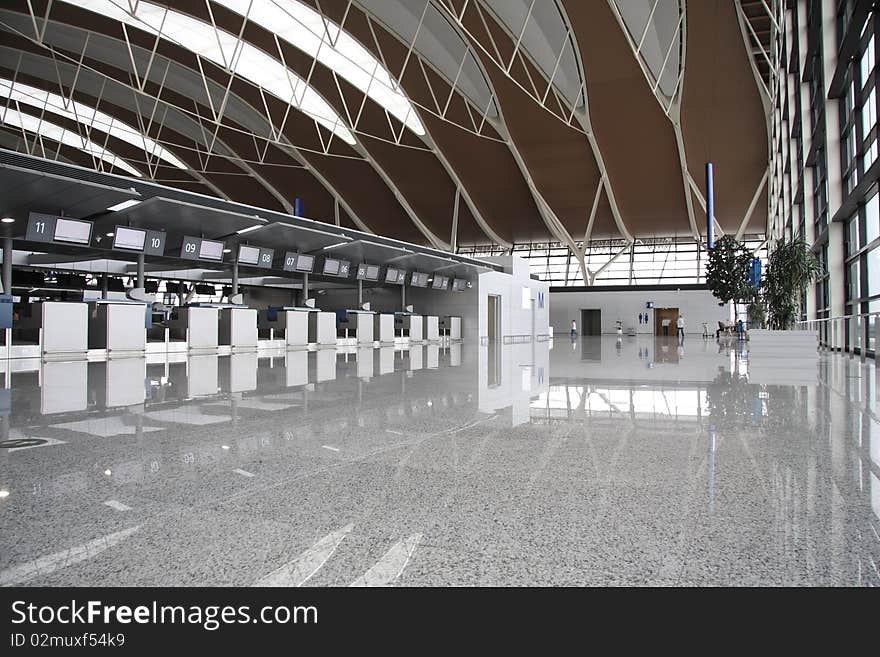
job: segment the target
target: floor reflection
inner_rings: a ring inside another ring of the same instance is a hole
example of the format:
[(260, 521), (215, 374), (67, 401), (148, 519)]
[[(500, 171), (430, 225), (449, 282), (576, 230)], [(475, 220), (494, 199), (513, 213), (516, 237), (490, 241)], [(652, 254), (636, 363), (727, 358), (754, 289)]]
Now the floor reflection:
[(121, 359), (104, 362), (3, 362), (0, 405), (0, 584), (167, 585), (719, 584), (870, 585), (880, 584), (880, 417), (877, 406), (880, 368), (838, 355), (822, 355), (813, 381), (771, 386), (750, 373), (748, 352), (735, 340), (717, 342), (689, 336), (683, 341), (671, 338), (589, 338), (551, 343), (358, 348), (185, 357), (169, 360)]

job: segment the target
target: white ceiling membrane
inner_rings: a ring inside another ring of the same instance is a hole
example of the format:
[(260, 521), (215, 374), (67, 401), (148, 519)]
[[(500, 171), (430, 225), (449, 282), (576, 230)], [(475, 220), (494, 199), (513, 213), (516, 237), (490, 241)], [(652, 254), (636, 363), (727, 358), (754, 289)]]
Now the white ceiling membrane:
[(355, 144), (354, 136), (331, 106), (310, 86), (301, 78), (267, 53), (229, 33), (188, 15), (141, 0), (130, 5), (122, 0), (62, 0), (67, 3), (103, 15), (173, 42), (240, 76), (301, 111), (351, 145)]
[(57, 142), (86, 152), (119, 169), (139, 178), (142, 177), (141, 173), (118, 156), (93, 142), (89, 139), (46, 120), (38, 118), (9, 107), (0, 109), (0, 124), (27, 131)]
[(519, 41), (519, 46), (568, 103), (575, 108), (583, 106), (582, 79), (580, 68), (569, 33), (565, 18), (555, 0), (482, 0), (504, 26), (515, 42)]
[(480, 66), (467, 44), (443, 14), (427, 0), (357, 0), (356, 4), (360, 5), (374, 18), (395, 34), (406, 44), (411, 44), (415, 52), (479, 110), (494, 118), (498, 116), (493, 96)]
[(150, 157), (159, 159), (181, 170), (189, 170), (185, 164), (159, 144), (127, 124), (90, 106), (32, 86), (2, 78), (0, 78), (0, 97), (8, 99), (59, 115), (80, 123), (89, 129), (93, 129), (110, 135), (145, 151)]
[(315, 59), (339, 75), (368, 96), (418, 135), (424, 135), (425, 131), (412, 105), (388, 72), (379, 61), (356, 40), (338, 26), (311, 8), (296, 0), (213, 0), (249, 20), (261, 26)]
[(681, 32), (679, 28), (681, 17), (680, 0), (614, 0), (622, 19), (643, 62), (653, 77), (659, 91), (668, 98), (672, 98), (676, 91), (681, 65)]

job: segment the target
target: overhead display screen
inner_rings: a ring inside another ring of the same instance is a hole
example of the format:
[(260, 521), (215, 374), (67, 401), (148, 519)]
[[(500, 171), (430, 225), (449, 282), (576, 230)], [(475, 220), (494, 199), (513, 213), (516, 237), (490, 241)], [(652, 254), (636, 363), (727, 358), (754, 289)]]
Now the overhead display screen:
[(390, 283), (397, 283), (398, 280), (399, 270), (389, 267), (386, 271), (385, 282)]
[(74, 220), (58, 217), (56, 220), (53, 241), (87, 245), (90, 241), (92, 226), (92, 222)]
[(224, 243), (216, 241), (202, 239), (199, 251), (199, 259), (221, 261), (223, 256)]
[(339, 260), (331, 259), (327, 258), (329, 259), (325, 259), (323, 267), (323, 274), (335, 276), (339, 274), (341, 264)]
[(244, 245), (240, 245), (238, 255), (238, 263), (243, 264), (256, 265), (260, 263), (260, 249), (256, 247)]
[(468, 286), (468, 281), (464, 279), (454, 279), (453, 286), (453, 290), (458, 291), (463, 291), (467, 290)]
[(428, 274), (419, 272), (413, 272), (411, 277), (410, 284), (411, 286), (425, 288), (428, 284)]
[(348, 277), (350, 272), (350, 265), (351, 265), (350, 261), (340, 260), (339, 263), (339, 267), (338, 276), (343, 277)]
[(432, 285), (432, 288), (435, 289), (445, 290), (447, 287), (447, 283), (448, 279), (444, 276), (435, 275)]
[(117, 226), (114, 231), (113, 249), (117, 249), (137, 251), (143, 251), (146, 243), (146, 231), (127, 227)]
[(314, 256), (303, 254), (298, 254), (295, 267), (297, 272), (312, 273), (314, 266)]
[(370, 265), (361, 263), (358, 267), (356, 278), (360, 280), (377, 281), (379, 277), (379, 273), (380, 267), (377, 265)]

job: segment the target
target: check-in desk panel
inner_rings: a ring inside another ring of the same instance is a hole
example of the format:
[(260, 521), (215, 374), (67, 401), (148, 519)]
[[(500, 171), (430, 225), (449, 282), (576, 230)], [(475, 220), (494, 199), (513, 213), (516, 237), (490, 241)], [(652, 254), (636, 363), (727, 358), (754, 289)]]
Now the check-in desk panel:
[(319, 312), (309, 312), (308, 343), (320, 346), (336, 346), (336, 314), (332, 312), (317, 311)]
[(395, 317), (391, 314), (375, 314), (373, 317), (373, 338), (381, 344), (392, 344), (394, 340), (395, 326)]
[(218, 345), (218, 316), (219, 308), (215, 306), (184, 306), (175, 309), (169, 322), (169, 326), (173, 338), (186, 340), (188, 349), (216, 349)]
[(439, 326), (441, 336), (447, 337), (451, 340), (458, 341), (462, 339), (461, 328), (461, 317), (457, 316), (446, 316), (440, 317)]
[(245, 350), (256, 349), (258, 336), (257, 327), (257, 309), (243, 307), (221, 307), (219, 311), (219, 344), (228, 345), (235, 350)]
[(267, 310), (260, 310), (258, 316), (258, 328), (262, 330), (273, 329), (275, 339), (279, 339), (279, 333), (283, 332), (285, 343), (287, 347), (307, 347), (309, 343), (309, 314), (319, 312), (308, 308), (282, 307), (284, 308), (271, 308)]
[(111, 301), (97, 300), (89, 303), (88, 344), (89, 349), (106, 349), (111, 355), (115, 352), (144, 352), (146, 348), (146, 329), (145, 325), (146, 309), (145, 304), (137, 302)]
[(439, 341), (440, 337), (439, 330), (439, 318), (436, 316), (424, 316), (424, 321), (425, 339), (428, 341)]
[(43, 356), (83, 355), (88, 351), (88, 304), (80, 302), (64, 302), (46, 301), (33, 303), (31, 316), (24, 317), (16, 324), (16, 328), (25, 329), (40, 329), (40, 349)]
[(407, 337), (412, 342), (420, 342), (424, 341), (424, 324), (423, 317), (418, 315), (402, 314), (396, 314), (396, 328), (400, 333), (401, 337)]
[(336, 313), (339, 318), (339, 331), (343, 337), (351, 337), (353, 332), (358, 345), (372, 345), (374, 340), (374, 335), (373, 331), (375, 314), (373, 311), (355, 310), (350, 309)]

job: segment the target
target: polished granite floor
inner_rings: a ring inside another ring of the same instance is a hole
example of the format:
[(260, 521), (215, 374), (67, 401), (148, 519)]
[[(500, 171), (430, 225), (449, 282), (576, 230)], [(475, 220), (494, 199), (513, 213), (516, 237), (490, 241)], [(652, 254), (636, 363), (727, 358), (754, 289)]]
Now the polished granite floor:
[(681, 346), (674, 338), (608, 338), (503, 346), (446, 346), (192, 357), (175, 362), (122, 359), (105, 362), (4, 362), (0, 396), (0, 585), (333, 585), (824, 585), (877, 586), (880, 575), (880, 369), (847, 356), (826, 353), (788, 380), (769, 363), (754, 363), (735, 342), (719, 343), (689, 336)]

